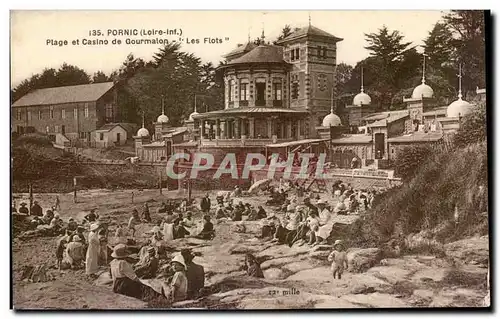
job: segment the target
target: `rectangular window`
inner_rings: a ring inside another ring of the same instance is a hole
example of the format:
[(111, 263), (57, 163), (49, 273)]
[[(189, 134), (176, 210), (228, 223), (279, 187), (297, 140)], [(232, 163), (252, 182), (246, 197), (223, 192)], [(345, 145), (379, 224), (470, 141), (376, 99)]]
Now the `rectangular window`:
[(31, 111), (28, 111), (27, 113), (28, 121), (31, 121), (32, 120), (32, 116)]
[(299, 84), (298, 75), (294, 75), (292, 76), (291, 87), (291, 95), (292, 99), (298, 99), (299, 95)]
[(62, 109), (61, 112), (61, 118), (64, 119), (66, 118), (65, 109)]
[(54, 130), (55, 128), (55, 133), (59, 133), (59, 126), (57, 125), (55, 125)]
[(85, 103), (84, 115), (87, 119), (89, 116), (89, 110), (88, 103)]
[(73, 111), (74, 118), (77, 119), (78, 117), (78, 109), (76, 108), (74, 108)]
[(240, 86), (240, 100), (243, 101), (248, 101), (249, 99), (249, 83), (241, 83)]
[(54, 119), (54, 107), (52, 106), (50, 106), (50, 119)]
[(108, 121), (112, 121), (113, 119), (113, 108), (112, 104), (106, 104), (105, 108), (106, 118)]
[(293, 48), (291, 51), (291, 61), (294, 61), (295, 59), (295, 51)]
[(38, 112), (38, 119), (41, 120), (42, 118), (42, 112), (40, 109)]
[(21, 110), (17, 110), (16, 113), (16, 120), (20, 121), (22, 118), (22, 114)]
[(228, 101), (231, 102), (233, 101), (233, 82), (231, 79), (228, 83)]
[(300, 56), (299, 52), (300, 52), (299, 50), (301, 49), (297, 48), (295, 50), (295, 56), (296, 60), (300, 60)]
[(281, 83), (273, 83), (273, 94), (274, 100), (282, 100), (282, 94), (281, 87)]
[(327, 47), (323, 47), (323, 58), (327, 58)]
[(102, 141), (104, 138), (104, 133), (100, 133), (100, 140)]

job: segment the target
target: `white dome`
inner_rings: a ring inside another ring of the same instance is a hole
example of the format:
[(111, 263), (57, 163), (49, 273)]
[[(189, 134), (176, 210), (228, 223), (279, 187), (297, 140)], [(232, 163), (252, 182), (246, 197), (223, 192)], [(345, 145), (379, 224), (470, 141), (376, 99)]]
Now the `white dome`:
[(359, 92), (354, 98), (353, 101), (353, 105), (358, 106), (371, 104), (371, 97), (367, 94), (363, 92)]
[(332, 112), (324, 117), (322, 124), (323, 127), (337, 126), (341, 126), (341, 119), (336, 115)]
[(423, 83), (413, 89), (412, 98), (417, 99), (419, 99), (423, 97), (426, 98), (432, 98), (434, 93), (432, 88), (424, 83)]
[(137, 132), (137, 136), (142, 137), (148, 137), (149, 135), (149, 131), (145, 128), (144, 127), (140, 128)]
[(195, 120), (193, 118), (194, 115), (198, 115), (199, 113), (196, 111), (192, 112), (189, 116), (189, 120), (191, 121)]
[(165, 114), (161, 114), (157, 119), (157, 122), (160, 123), (168, 123), (169, 119)]
[(458, 117), (462, 116), (462, 117), (466, 115), (472, 111), (472, 105), (468, 102), (460, 98), (450, 104), (447, 109), (447, 117)]

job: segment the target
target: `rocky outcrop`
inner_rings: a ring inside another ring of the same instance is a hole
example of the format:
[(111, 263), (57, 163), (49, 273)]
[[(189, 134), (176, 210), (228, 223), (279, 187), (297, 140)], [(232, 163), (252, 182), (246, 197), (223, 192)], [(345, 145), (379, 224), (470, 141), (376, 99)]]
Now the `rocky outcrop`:
[(444, 246), (446, 255), (451, 257), (458, 262), (462, 264), (469, 264), (488, 265), (489, 259), (489, 236), (484, 236), (482, 237), (477, 237), (469, 238), (450, 243)]
[(353, 272), (363, 272), (372, 267), (376, 265), (382, 258), (381, 250), (378, 248), (370, 248), (362, 249), (356, 248), (352, 248), (347, 251), (347, 255), (349, 264), (349, 269)]

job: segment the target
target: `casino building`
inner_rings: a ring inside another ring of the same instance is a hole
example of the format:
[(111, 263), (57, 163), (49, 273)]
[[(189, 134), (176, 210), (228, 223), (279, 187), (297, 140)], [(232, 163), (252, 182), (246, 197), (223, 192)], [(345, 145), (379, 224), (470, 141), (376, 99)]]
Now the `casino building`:
[[(295, 31), (275, 45), (267, 44), (262, 33), (262, 46), (251, 43), (240, 44), (232, 51), (225, 55), (226, 63), (217, 70), (223, 79), (225, 90), (224, 109), (205, 113), (197, 112), (196, 107), (183, 127), (171, 128), (164, 110), (155, 123), (155, 131), (151, 134), (143, 127), (135, 135), (136, 154), (144, 161), (158, 162), (165, 161), (173, 152), (207, 152), (213, 154), (217, 163), (229, 152), (235, 153), (239, 163), (243, 163), (247, 153), (282, 153), (285, 158), (288, 153), (311, 152), (326, 152), (328, 161), (335, 167), (349, 168), (353, 158), (357, 158), (362, 167), (386, 168), (403, 148), (420, 143), (441, 143), (460, 126), (462, 117), (473, 109), (475, 105), (463, 100), (460, 75), (458, 99), (449, 105), (438, 105), (432, 88), (425, 81), (425, 59), (423, 64), (422, 83), (414, 88), (411, 96), (403, 100), (407, 106), (404, 110), (381, 112), (374, 112), (369, 94), (369, 87), (365, 87), (361, 76), (360, 90), (346, 110), (347, 123), (343, 123), (340, 117), (334, 111), (337, 45), (342, 39), (310, 25)], [(478, 96), (485, 98), (485, 90), (478, 90)], [(354, 130), (358, 134), (348, 134)]]

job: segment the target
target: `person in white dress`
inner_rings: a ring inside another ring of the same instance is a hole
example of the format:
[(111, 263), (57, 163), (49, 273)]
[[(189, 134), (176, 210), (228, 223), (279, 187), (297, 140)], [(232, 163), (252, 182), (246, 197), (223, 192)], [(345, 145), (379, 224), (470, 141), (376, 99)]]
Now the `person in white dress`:
[(88, 236), (88, 246), (86, 256), (86, 274), (90, 276), (95, 276), (99, 268), (98, 263), (100, 252), (101, 247), (98, 232), (99, 228), (100, 230), (100, 225), (96, 223), (90, 225), (90, 232)]

